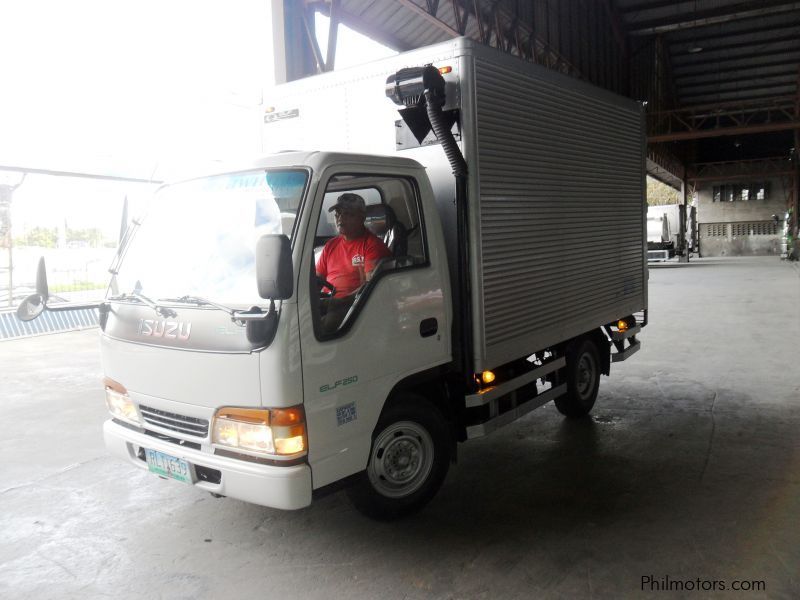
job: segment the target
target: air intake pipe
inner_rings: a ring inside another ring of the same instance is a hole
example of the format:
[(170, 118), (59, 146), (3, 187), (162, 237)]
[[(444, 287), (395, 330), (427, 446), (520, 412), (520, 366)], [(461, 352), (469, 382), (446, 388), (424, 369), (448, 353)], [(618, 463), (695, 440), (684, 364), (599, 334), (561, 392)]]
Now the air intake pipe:
[(431, 129), (442, 146), (455, 178), (456, 187), (457, 255), (457, 270), (458, 300), (454, 306), (459, 322), (455, 329), (459, 341), (460, 354), (459, 361), (466, 390), (472, 390), (474, 383), (472, 373), (472, 347), (471, 296), (469, 270), (469, 227), (467, 211), (467, 164), (452, 132), (443, 110), (446, 94), (445, 81), (438, 69), (432, 65), (421, 67), (402, 69), (387, 79), (386, 95), (398, 105), (405, 107), (399, 111), (401, 116), (417, 139), (421, 144)]

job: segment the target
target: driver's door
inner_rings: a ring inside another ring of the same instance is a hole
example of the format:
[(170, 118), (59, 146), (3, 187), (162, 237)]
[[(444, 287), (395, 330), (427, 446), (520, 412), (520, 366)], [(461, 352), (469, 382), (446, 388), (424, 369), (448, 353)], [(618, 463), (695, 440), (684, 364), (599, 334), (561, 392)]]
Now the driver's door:
[[(423, 209), (422, 193), (432, 193), (423, 172), (412, 169), (366, 169), (362, 167), (350, 170), (341, 168), (324, 176), (313, 207), (300, 276), (299, 306), (305, 405), (309, 434), (309, 456), (316, 489), (365, 468), (374, 429), (384, 402), (396, 384), (409, 375), (449, 361), (450, 308), (445, 303), (449, 290), (445, 281), (446, 261), (442, 252), (430, 247), (425, 230), (440, 227), (438, 217), (429, 201)], [(321, 243), (336, 234), (329, 218), (328, 208), (340, 193), (359, 193), (368, 204), (381, 203), (389, 207), (406, 237), (399, 257), (393, 253), (401, 246), (392, 247), (392, 255), (359, 291), (353, 304), (334, 331), (323, 329), (322, 322), (326, 291), (313, 277)]]

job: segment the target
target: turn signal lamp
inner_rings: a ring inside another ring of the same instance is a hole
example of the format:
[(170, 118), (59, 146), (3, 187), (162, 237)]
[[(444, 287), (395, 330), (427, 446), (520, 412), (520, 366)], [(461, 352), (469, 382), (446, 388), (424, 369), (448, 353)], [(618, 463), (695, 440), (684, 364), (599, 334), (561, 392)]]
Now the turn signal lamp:
[(624, 332), (628, 330), (629, 326), (627, 321), (622, 319), (619, 319), (617, 323), (617, 327), (620, 332)]
[(109, 411), (114, 418), (136, 425), (140, 425), (140, 419), (136, 407), (129, 397), (126, 389), (120, 383), (105, 377), (104, 382), (105, 387), (106, 403)]
[(441, 75), (442, 74), (443, 75), (452, 72), (452, 67), (450, 66), (443, 66), (445, 67), (441, 67), (438, 69)]
[(483, 384), (490, 384), (494, 382), (496, 378), (495, 374), (491, 371), (488, 370), (481, 373), (481, 380)]
[(262, 455), (293, 455), (306, 450), (306, 430), (304, 413), (302, 407), (296, 407), (285, 409), (258, 409), (225, 407), (218, 410), (214, 420), (212, 432), (212, 443), (218, 445)]

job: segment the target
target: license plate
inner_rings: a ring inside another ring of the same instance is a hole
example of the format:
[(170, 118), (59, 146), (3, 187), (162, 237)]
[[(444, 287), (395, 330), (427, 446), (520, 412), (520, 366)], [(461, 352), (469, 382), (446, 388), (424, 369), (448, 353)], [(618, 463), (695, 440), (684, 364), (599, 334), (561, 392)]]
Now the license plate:
[(192, 479), (188, 461), (157, 451), (149, 449), (145, 449), (146, 461), (148, 465), (149, 471), (163, 477), (171, 478), (186, 483), (192, 483)]

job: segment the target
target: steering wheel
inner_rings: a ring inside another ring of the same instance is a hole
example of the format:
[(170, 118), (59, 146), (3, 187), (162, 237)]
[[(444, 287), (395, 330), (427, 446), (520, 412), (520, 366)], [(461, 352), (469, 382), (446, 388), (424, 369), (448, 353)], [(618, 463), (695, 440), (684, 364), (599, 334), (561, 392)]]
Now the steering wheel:
[[(320, 298), (328, 299), (333, 297), (336, 292), (335, 286), (320, 276), (316, 276), (316, 280), (318, 285), (320, 289)], [(329, 291), (327, 292), (321, 291), (327, 288)]]

